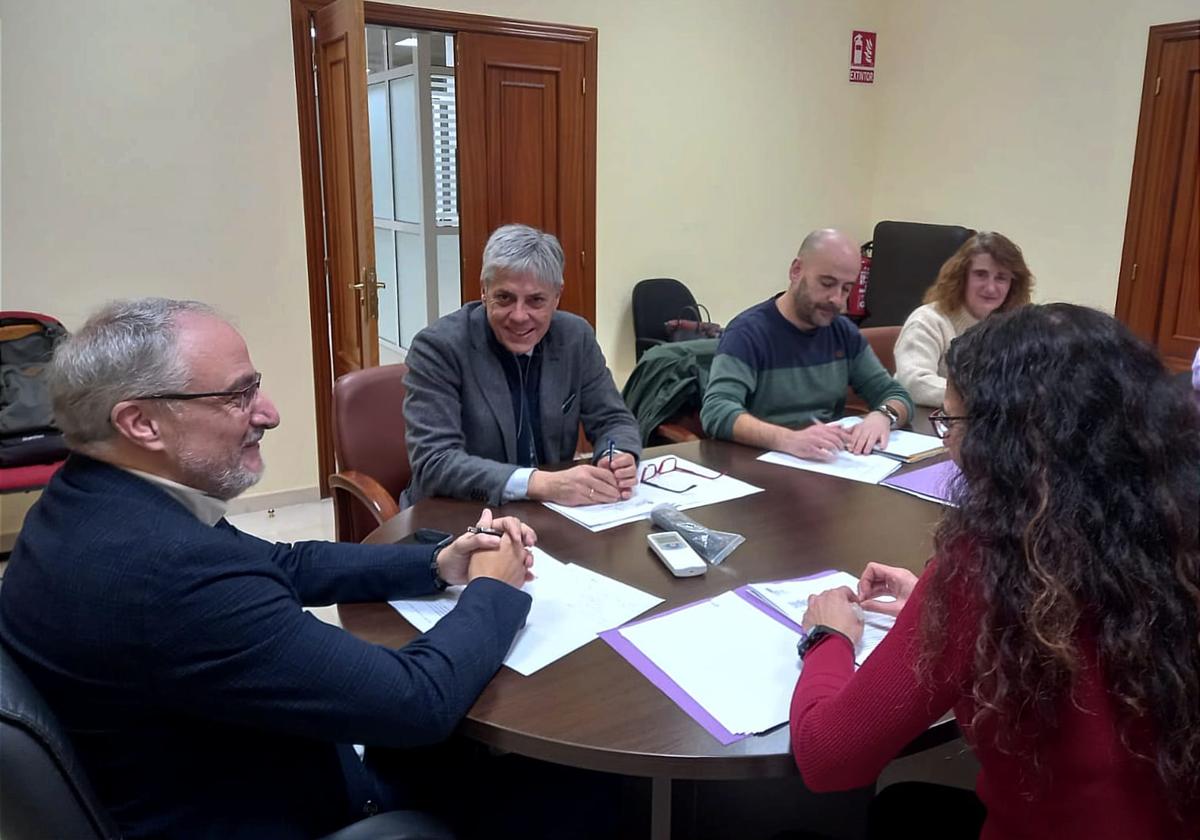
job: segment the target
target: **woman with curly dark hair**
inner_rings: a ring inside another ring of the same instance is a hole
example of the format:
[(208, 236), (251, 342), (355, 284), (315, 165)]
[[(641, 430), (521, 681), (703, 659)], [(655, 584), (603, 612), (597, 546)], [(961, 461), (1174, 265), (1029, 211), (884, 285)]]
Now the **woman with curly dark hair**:
[[(1108, 315), (1085, 308), (1055, 303), (989, 317), (950, 345), (945, 409), (930, 416), (963, 473), (935, 537), (935, 555), (919, 580), (902, 569), (869, 564), (856, 593), (844, 588), (812, 597), (804, 624), (810, 631), (790, 716), (793, 753), (806, 785), (817, 791), (869, 785), (902, 747), (951, 708), (981, 764), (976, 791), (964, 809), (952, 789), (887, 788), (872, 808), (873, 826), (904, 835), (895, 817), (877, 825), (889, 798), (894, 812), (913, 809), (915, 799), (897, 803), (902, 789), (920, 796), (921, 835), (950, 813), (968, 814), (958, 836), (1003, 837), (1098, 838), (1195, 838), (1200, 830), (1200, 413), (1149, 348)], [(853, 669), (853, 645), (863, 632), (860, 608), (898, 611), (896, 626), (857, 673)], [(897, 597), (891, 604), (875, 600), (884, 593)]]

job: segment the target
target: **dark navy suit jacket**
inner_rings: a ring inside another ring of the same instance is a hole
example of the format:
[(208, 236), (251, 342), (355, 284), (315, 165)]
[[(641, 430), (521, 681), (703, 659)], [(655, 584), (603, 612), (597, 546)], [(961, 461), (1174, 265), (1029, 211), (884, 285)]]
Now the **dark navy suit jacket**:
[(430, 547), (322, 543), (272, 544), (240, 532), (223, 520), (210, 528), (159, 488), (127, 472), (85, 457), (72, 456), (29, 513), (11, 556), (0, 598), (0, 635), (64, 723), (98, 793), (128, 837), (302, 838), (326, 833), (362, 816), (363, 803), (375, 792), (367, 773), (342, 744), (408, 747), (446, 739), (500, 665), (530, 606), (530, 596), (497, 580), (478, 579), (464, 589), (457, 607), (430, 631), (399, 651), (368, 644), (302, 610), (302, 605), (382, 600), (431, 592)]

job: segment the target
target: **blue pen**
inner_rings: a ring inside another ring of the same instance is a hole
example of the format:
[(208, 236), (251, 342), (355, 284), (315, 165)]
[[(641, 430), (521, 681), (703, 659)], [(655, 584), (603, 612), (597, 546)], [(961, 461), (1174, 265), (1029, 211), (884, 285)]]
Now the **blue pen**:
[(607, 456), (609, 463), (609, 468), (612, 469), (615, 447), (615, 443), (613, 439), (609, 437), (608, 442)]

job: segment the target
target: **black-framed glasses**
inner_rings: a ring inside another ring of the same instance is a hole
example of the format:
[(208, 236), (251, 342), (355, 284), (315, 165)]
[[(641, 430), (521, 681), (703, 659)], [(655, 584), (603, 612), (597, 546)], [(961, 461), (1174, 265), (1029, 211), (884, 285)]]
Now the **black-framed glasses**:
[(954, 423), (970, 419), (968, 416), (948, 416), (942, 408), (937, 408), (930, 412), (929, 419), (934, 432), (939, 438), (944, 440), (949, 433)]
[(246, 412), (253, 403), (259, 391), (262, 377), (261, 373), (256, 373), (252, 383), (242, 388), (224, 391), (185, 393), (161, 393), (136, 397), (131, 399), (146, 400), (191, 400), (215, 397), (221, 397), (231, 399), (240, 411)]
[(655, 483), (649, 479), (675, 472), (679, 472), (707, 480), (716, 480), (725, 474), (717, 471), (715, 475), (706, 474), (684, 467), (679, 466), (678, 461), (674, 456), (669, 456), (655, 463), (650, 463), (643, 466), (640, 477), (641, 483), (665, 491), (675, 493), (685, 493), (698, 486), (693, 483), (682, 489), (671, 488), (661, 484)]

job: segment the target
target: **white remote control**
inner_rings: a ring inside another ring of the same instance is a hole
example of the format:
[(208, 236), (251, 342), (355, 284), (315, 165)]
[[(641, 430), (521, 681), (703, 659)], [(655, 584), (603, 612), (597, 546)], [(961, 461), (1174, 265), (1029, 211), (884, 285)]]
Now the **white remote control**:
[(647, 538), (650, 547), (674, 576), (683, 577), (703, 575), (707, 569), (707, 565), (703, 560), (684, 540), (676, 531), (648, 533)]

